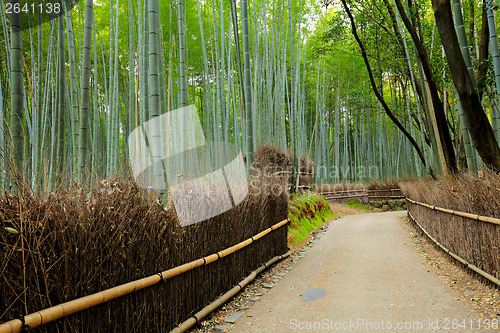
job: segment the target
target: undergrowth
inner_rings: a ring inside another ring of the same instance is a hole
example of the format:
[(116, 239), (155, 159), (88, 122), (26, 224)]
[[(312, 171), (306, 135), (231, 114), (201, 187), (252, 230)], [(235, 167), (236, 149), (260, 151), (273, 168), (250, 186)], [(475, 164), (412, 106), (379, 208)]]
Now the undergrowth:
[(297, 247), (305, 241), (310, 232), (314, 231), (320, 227), (326, 221), (333, 219), (335, 216), (325, 198), (315, 192), (305, 191), (293, 195), (290, 201), (288, 216), (291, 220), (291, 224), (289, 228), (288, 239), (288, 246), (291, 248)]
[(368, 211), (371, 210), (369, 206), (361, 204), (360, 202), (354, 199), (350, 199), (347, 203), (348, 206), (352, 208), (356, 208), (356, 209)]

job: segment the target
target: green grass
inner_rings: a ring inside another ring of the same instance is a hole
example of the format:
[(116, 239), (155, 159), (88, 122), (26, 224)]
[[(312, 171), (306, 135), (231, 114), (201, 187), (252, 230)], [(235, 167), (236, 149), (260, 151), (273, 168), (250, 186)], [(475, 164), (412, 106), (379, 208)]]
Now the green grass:
[(306, 191), (293, 195), (290, 201), (289, 213), (288, 215), (291, 221), (288, 238), (288, 246), (292, 248), (302, 243), (307, 237), (309, 233), (316, 230), (327, 221), (328, 221), (336, 217), (331, 210), (328, 203), (324, 197), (315, 192)]
[(352, 208), (356, 208), (361, 210), (365, 210), (366, 211), (371, 210), (370, 207), (367, 206), (362, 204), (358, 201), (354, 199), (350, 199), (347, 204), (348, 206)]

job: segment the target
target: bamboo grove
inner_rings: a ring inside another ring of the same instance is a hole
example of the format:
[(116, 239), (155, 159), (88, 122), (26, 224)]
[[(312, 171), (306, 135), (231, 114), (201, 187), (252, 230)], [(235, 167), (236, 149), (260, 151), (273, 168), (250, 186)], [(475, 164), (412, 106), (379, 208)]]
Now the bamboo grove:
[[(247, 166), (251, 167), (253, 151), (260, 145), (269, 144), (291, 152), (297, 162), (299, 155), (314, 160), (316, 183), (364, 181), (452, 171), (460, 167), (475, 171), (482, 167), (485, 156), (481, 137), (469, 129), (472, 117), (463, 106), (464, 93), (450, 73), (450, 52), (440, 41), (441, 26), (436, 24), (433, 13), (438, 7), (439, 0), (403, 3), (399, 0), (367, 0), (318, 3), (310, 0), (240, 0), (126, 0), (61, 2), (63, 14), (41, 24), (22, 26), (28, 13), (6, 13), (7, 5), (23, 4), (18, 0), (0, 0), (2, 31), (0, 35), (0, 105), (1, 187), (12, 186), (12, 175), (22, 175), (34, 189), (48, 191), (65, 175), (78, 182), (114, 177), (127, 168), (127, 136), (136, 127), (167, 112), (189, 105), (196, 105), (207, 141), (235, 143), (246, 155)], [(497, 139), (489, 142), (494, 153), (500, 137), (500, 61), (496, 31), (496, 9), (492, 1), (453, 0), (453, 20), (469, 78), (480, 96), (483, 115)]]

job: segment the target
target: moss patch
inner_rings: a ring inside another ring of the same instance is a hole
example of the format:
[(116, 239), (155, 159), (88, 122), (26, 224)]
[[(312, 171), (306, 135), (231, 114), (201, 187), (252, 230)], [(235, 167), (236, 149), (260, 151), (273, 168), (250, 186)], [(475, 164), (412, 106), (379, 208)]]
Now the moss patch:
[(326, 222), (336, 217), (335, 216), (325, 198), (316, 192), (305, 191), (294, 195), (293, 195), (290, 200), (288, 216), (291, 220), (291, 224), (289, 228), (288, 239), (288, 245), (291, 249), (297, 247), (303, 244), (307, 239), (310, 233), (311, 232), (316, 230)]

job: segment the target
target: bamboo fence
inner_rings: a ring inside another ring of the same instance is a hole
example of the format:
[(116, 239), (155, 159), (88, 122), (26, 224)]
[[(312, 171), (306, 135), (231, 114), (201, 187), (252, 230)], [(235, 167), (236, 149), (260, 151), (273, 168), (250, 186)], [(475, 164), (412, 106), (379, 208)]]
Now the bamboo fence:
[(0, 333), (13, 333), (20, 332), (27, 329), (32, 329), (56, 320), (125, 295), (141, 290), (189, 271), (201, 266), (207, 265), (240, 250), (273, 231), (278, 229), (290, 223), (290, 219), (286, 219), (237, 244), (213, 254), (147, 277), (121, 285), (90, 295), (35, 312), (17, 319), (9, 321), (0, 325)]
[[(407, 202), (424, 208), (434, 212), (439, 212), (465, 219), (462, 227), (452, 220), (440, 218), (437, 216), (433, 216), (433, 222), (430, 229), (434, 229), (434, 234), (423, 225), (424, 217), (418, 220), (412, 212), (412, 206), (408, 204), (408, 213), (409, 217), (423, 232), (432, 241), (444, 251), (467, 268), (477, 273), (498, 286), (500, 286), (500, 280), (496, 277), (492, 275), (496, 273), (498, 269), (493, 269), (496, 265), (498, 252), (497, 243), (495, 237), (498, 233), (499, 218), (484, 216), (438, 207), (406, 198)], [(473, 242), (473, 246), (463, 240), (460, 236), (470, 239), (477, 239)], [(486, 258), (492, 258), (494, 259), (484, 260)], [(490, 275), (486, 270), (491, 271)]]
[(344, 202), (349, 199), (353, 199), (355, 198), (362, 202), (378, 201), (387, 200), (391, 200), (404, 199), (404, 196), (399, 188), (393, 189), (387, 189), (379, 190), (375, 189), (373, 190), (369, 189), (351, 190), (329, 191), (325, 192), (318, 192), (326, 198), (328, 202)]

